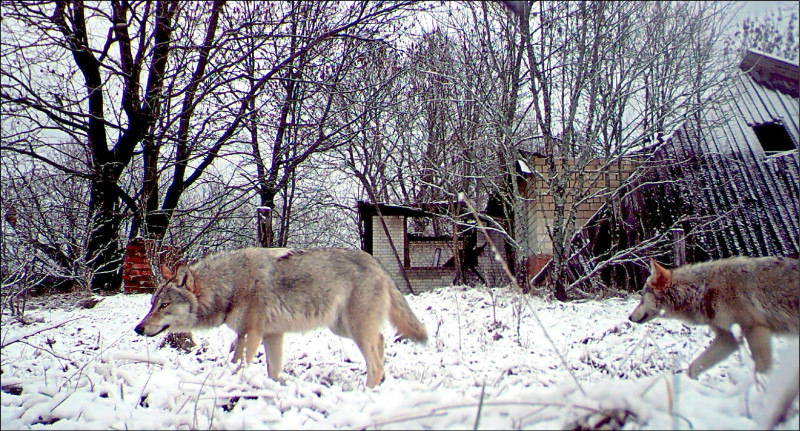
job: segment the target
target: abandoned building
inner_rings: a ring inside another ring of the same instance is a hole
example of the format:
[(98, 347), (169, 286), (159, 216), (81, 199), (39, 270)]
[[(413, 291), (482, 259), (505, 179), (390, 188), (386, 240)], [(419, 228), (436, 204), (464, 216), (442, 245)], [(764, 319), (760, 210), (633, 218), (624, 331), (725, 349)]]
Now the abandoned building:
[[(517, 183), (521, 200), (521, 209), (516, 221), (516, 239), (523, 253), (525, 274), (521, 274), (529, 279), (536, 276), (552, 258), (553, 245), (549, 228), (554, 222), (557, 205), (556, 196), (549, 192), (549, 187), (542, 178), (550, 177), (547, 159), (542, 154), (525, 154), (517, 163), (517, 170), (521, 177)], [(603, 159), (590, 160), (582, 169), (575, 168), (575, 162), (568, 159), (561, 159), (558, 163), (559, 175), (570, 176), (566, 180), (576, 193), (564, 194), (562, 203), (564, 212), (574, 212), (576, 226), (583, 227), (608, 200), (607, 190), (617, 189), (628, 178), (638, 165), (636, 158), (619, 159), (609, 164)]]
[[(599, 293), (608, 288), (638, 290), (648, 275), (651, 256), (667, 266), (739, 255), (756, 256), (774, 255), (797, 256), (800, 249), (800, 168), (798, 164), (798, 64), (761, 53), (748, 50), (725, 90), (727, 103), (710, 107), (697, 118), (688, 120), (664, 140), (646, 151), (617, 160), (607, 167), (604, 160), (593, 160), (570, 179), (569, 188), (579, 182), (586, 191), (573, 203), (574, 196), (561, 197), (564, 210), (573, 212), (578, 233), (570, 241), (572, 248), (560, 272), (565, 284), (585, 292)], [(453, 252), (473, 258), (472, 264), (461, 258), (462, 271), (473, 265), (488, 286), (504, 277), (498, 263), (481, 246), (485, 242), (480, 234), (474, 242), (474, 228), (465, 230), (459, 217), (443, 217), (442, 203), (414, 207), (379, 204), (387, 229), (380, 224), (375, 205), (359, 202), (358, 209), (364, 250), (373, 254), (390, 272), (402, 290), (417, 292), (456, 282)], [(552, 268), (553, 245), (548, 227), (554, 222), (557, 198), (538, 180), (549, 173), (545, 156), (524, 153), (517, 164), (518, 188), (523, 203), (514, 218), (513, 231), (518, 253), (507, 246), (502, 234), (493, 230), (493, 239), (509, 264), (517, 266), (514, 274), (523, 286), (541, 285)], [(385, 231), (388, 231), (398, 255), (393, 252)], [(462, 225), (457, 236), (452, 233), (456, 225)]]
[[(754, 256), (797, 256), (800, 249), (800, 167), (798, 163), (798, 64), (755, 51), (747, 51), (725, 90), (727, 103), (708, 108), (699, 120), (687, 120), (670, 137), (657, 147), (641, 171), (619, 190), (618, 198), (602, 205), (572, 240), (573, 250), (561, 273), (566, 276), (566, 282), (586, 292), (610, 286), (631, 290), (640, 288), (648, 274), (650, 257), (671, 266), (739, 255)], [(533, 283), (541, 283), (549, 269), (548, 265), (534, 278)], [(540, 248), (546, 253), (546, 243)]]
[[(493, 255), (483, 234), (475, 228), (473, 215), (454, 210), (446, 203), (431, 203), (414, 206), (391, 205), (380, 203), (376, 205), (359, 201), (357, 207), (364, 250), (374, 256), (388, 271), (401, 291), (417, 293), (452, 284), (476, 284), (495, 285), (508, 283), (505, 273)], [(503, 259), (507, 259), (505, 241), (501, 232), (488, 230), (489, 234)], [(480, 215), (488, 222), (488, 216)]]

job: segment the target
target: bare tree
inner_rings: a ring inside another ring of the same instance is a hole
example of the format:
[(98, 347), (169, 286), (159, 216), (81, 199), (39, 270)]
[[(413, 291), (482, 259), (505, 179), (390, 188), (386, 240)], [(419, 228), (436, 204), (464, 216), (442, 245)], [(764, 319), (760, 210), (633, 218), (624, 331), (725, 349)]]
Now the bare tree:
[[(218, 3), (183, 11), (184, 22), (180, 20), (182, 6), (177, 2), (139, 3), (116, 2), (87, 5), (82, 2), (4, 2), (4, 32), (17, 35), (3, 55), (2, 92), (4, 127), (17, 120), (15, 140), (3, 144), (3, 150), (25, 155), (89, 182), (89, 209), (91, 220), (85, 260), (92, 272), (90, 284), (93, 289), (116, 290), (120, 284), (120, 232), (127, 213), (135, 217), (131, 236), (141, 229), (161, 237), (167, 226), (152, 219), (157, 201), (158, 138), (155, 132), (164, 112), (165, 83), (171, 52), (184, 49), (175, 42), (197, 30), (191, 25), (199, 15), (210, 13), (211, 18), (206, 30), (205, 45), (195, 51), (200, 52), (192, 78), (182, 89), (183, 109), (174, 121), (180, 123), (175, 180), (181, 180), (187, 157), (180, 144), (187, 141), (188, 122), (192, 115), (197, 87), (205, 75), (203, 71), (222, 4)], [(64, 169), (52, 158), (58, 141), (84, 145), (89, 155), (89, 165), (79, 170)], [(125, 178), (137, 149), (141, 144), (144, 167), (140, 194), (132, 193)], [(168, 195), (164, 206), (169, 209), (175, 205), (186, 185), (182, 180)]]
[[(3, 180), (0, 190), (0, 205), (2, 237), (0, 241), (0, 279), (2, 283), (2, 308), (10, 307), (11, 314), (23, 318), (25, 300), (31, 294), (46, 293), (52, 291), (67, 292), (84, 285), (86, 272), (83, 252), (88, 235), (88, 183), (84, 181), (74, 181), (61, 171), (49, 166), (38, 166), (31, 168), (24, 157), (14, 154), (4, 154), (0, 166), (0, 174)], [(75, 165), (80, 158), (57, 157), (65, 166)], [(72, 146), (71, 150), (78, 150), (78, 146)]]
[[(540, 187), (554, 198), (555, 206), (553, 220), (547, 225), (552, 243), (553, 260), (550, 283), (558, 299), (566, 299), (566, 284), (559, 278), (572, 251), (571, 241), (577, 229), (575, 210), (590, 197), (613, 197), (613, 191), (596, 185), (608, 177), (605, 173), (632, 150), (648, 144), (651, 137), (657, 133), (669, 133), (686, 117), (692, 117), (714, 101), (715, 90), (722, 82), (725, 68), (731, 66), (714, 50), (731, 15), (731, 5), (713, 3), (577, 3), (540, 3), (522, 12), (520, 22), (526, 45), (531, 93), (535, 100), (533, 112), (544, 142), (543, 149), (549, 165), (541, 177)], [(591, 173), (587, 172), (588, 164), (599, 157), (605, 165)]]
[[(340, 90), (340, 83), (357, 64), (365, 44), (372, 40), (381, 40), (392, 35), (391, 24), (412, 2), (372, 3), (295, 2), (275, 4), (267, 8), (256, 5), (244, 6), (245, 21), (251, 25), (243, 30), (247, 45), (259, 47), (267, 37), (269, 44), (251, 50), (246, 62), (245, 76), (251, 76), (249, 114), (250, 150), (256, 169), (254, 183), (263, 217), (259, 217), (259, 241), (262, 246), (284, 246), (287, 242), (298, 167), (315, 154), (325, 152), (344, 144), (350, 139), (348, 125), (353, 119), (342, 120), (340, 98), (348, 97)], [(271, 64), (279, 65), (257, 80), (256, 64)], [(275, 113), (273, 121), (264, 121), (268, 113)], [(263, 77), (271, 74), (275, 76), (267, 82)]]
[[(273, 149), (264, 155), (272, 164), (264, 164), (260, 155), (252, 152), (258, 145), (258, 135), (251, 132), (250, 153), (260, 165), (256, 176), (263, 206), (273, 205), (275, 196), (294, 180), (296, 167), (311, 154), (340, 144), (343, 138), (337, 128), (329, 128), (331, 85), (347, 71), (361, 40), (382, 37), (381, 27), (411, 2), (320, 3), (312, 2), (246, 4), (157, 2), (153, 3), (3, 2), (2, 128), (11, 139), (4, 139), (1, 151), (24, 156), (34, 164), (43, 163), (88, 183), (91, 220), (84, 260), (91, 272), (91, 289), (118, 289), (123, 237), (143, 236), (163, 241), (176, 214), (185, 222), (204, 207), (181, 202), (185, 192), (194, 189), (200, 195), (231, 198), (214, 208), (235, 211), (243, 205), (246, 190), (228, 175), (249, 171), (240, 156), (247, 151), (242, 133), (244, 125), (259, 118), (276, 119), (259, 125), (274, 138)], [(89, 164), (68, 169), (56, 160), (64, 142), (87, 149)], [(197, 234), (207, 231), (214, 224), (200, 223)], [(291, 194), (286, 194), (284, 209), (290, 211)], [(208, 181), (202, 181), (207, 171), (213, 171)], [(132, 163), (141, 156), (141, 165)]]
[[(524, 50), (515, 15), (498, 3), (467, 2), (442, 5), (444, 11), (436, 15), (436, 29), (424, 35), (415, 48), (413, 84), (416, 105), (423, 105), (423, 112), (416, 121), (415, 133), (422, 137), (425, 146), (417, 150), (420, 155), (414, 169), (420, 179), (416, 189), (416, 201), (450, 200), (453, 204), (452, 213), (458, 213), (458, 196), (462, 194), (502, 220), (512, 221), (520, 200), (516, 185), (515, 164), (524, 128), (524, 108), (520, 109), (522, 63)], [(511, 258), (510, 266), (514, 269), (514, 224), (509, 222), (493, 224), (489, 227), (505, 234), (509, 246), (505, 251)], [(467, 232), (475, 226), (454, 217), (451, 221)]]
[[(380, 224), (385, 234), (409, 291), (414, 292), (405, 272), (405, 267), (383, 217), (379, 203), (401, 200), (398, 192), (404, 189), (404, 161), (407, 155), (400, 141), (402, 122), (405, 92), (403, 87), (407, 69), (404, 55), (383, 41), (376, 41), (365, 46), (365, 51), (360, 55), (352, 73), (338, 83), (338, 88), (344, 96), (336, 102), (341, 112), (341, 122), (348, 130), (348, 145), (338, 148), (333, 156), (345, 173), (356, 178), (358, 189), (356, 199), (365, 199), (373, 204)], [(363, 240), (364, 234), (359, 223), (359, 233)]]
[[(691, 119), (714, 99), (724, 65), (715, 48), (733, 6), (714, 2), (535, 2), (515, 2), (511, 10), (498, 3), (300, 2), (265, 3), (2, 2), (3, 43), (0, 102), (2, 110), (4, 169), (15, 181), (2, 185), (13, 197), (3, 201), (4, 212), (28, 193), (43, 193), (23, 181), (41, 175), (72, 179), (86, 189), (85, 207), (74, 204), (89, 223), (68, 242), (84, 245), (81, 261), (94, 289), (118, 287), (121, 246), (128, 237), (143, 236), (201, 250), (225, 243), (246, 244), (253, 236), (243, 233), (257, 208), (270, 213), (260, 226), (258, 243), (269, 246), (320, 240), (316, 205), (345, 208), (341, 202), (328, 202), (348, 193), (389, 202), (454, 201), (461, 192), (482, 207), (512, 219), (541, 205), (518, 194), (516, 162), (537, 151), (547, 159), (535, 186), (557, 201), (553, 218), (547, 220), (556, 269), (571, 255), (571, 241), (580, 223), (573, 209), (589, 199), (618, 199), (607, 177), (631, 151), (648, 148), (655, 133), (669, 133), (684, 118)], [(408, 11), (436, 7), (431, 29), (421, 39), (401, 40), (409, 23)], [(340, 193), (326, 189), (325, 177), (344, 183), (342, 172), (358, 176)], [(557, 277), (550, 281), (557, 297), (564, 299), (567, 287)], [(528, 234), (497, 224), (511, 242)], [(33, 237), (20, 227), (18, 240), (36, 249)], [(594, 173), (586, 170), (597, 158), (603, 161)], [(532, 252), (525, 244), (517, 244), (521, 256)], [(78, 189), (58, 191), (63, 196), (78, 194)]]

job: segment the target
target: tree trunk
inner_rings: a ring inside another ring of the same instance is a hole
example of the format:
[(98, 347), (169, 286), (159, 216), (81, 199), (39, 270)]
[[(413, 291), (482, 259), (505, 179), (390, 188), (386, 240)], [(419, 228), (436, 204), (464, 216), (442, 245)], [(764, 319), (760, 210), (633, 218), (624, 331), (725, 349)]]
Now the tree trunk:
[(87, 262), (92, 271), (92, 277), (90, 285), (92, 291), (115, 291), (121, 288), (121, 276), (120, 272), (122, 256), (118, 243), (120, 226), (122, 219), (117, 207), (117, 194), (113, 192), (113, 186), (108, 184), (108, 180), (92, 181), (90, 196), (90, 210), (93, 215), (91, 232), (89, 238), (86, 253)]
[(257, 208), (258, 238), (259, 243), (261, 247), (274, 247), (274, 234), (272, 226), (272, 214), (274, 207), (263, 205)]

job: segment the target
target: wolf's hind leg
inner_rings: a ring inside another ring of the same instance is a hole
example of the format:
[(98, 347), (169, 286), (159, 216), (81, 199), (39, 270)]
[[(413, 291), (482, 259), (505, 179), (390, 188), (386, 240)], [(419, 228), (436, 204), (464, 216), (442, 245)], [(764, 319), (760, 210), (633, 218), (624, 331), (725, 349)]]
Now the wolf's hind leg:
[(716, 334), (715, 338), (707, 349), (690, 364), (689, 371), (689, 377), (695, 379), (704, 371), (720, 362), (737, 349), (738, 343), (731, 332), (717, 328), (713, 328)]
[(381, 364), (383, 364), (385, 356), (385, 342), (384, 337), (383, 335), (379, 333), (378, 336), (379, 336), (378, 347), (379, 347), (378, 356), (379, 359)]
[(764, 373), (771, 367), (771, 350), (770, 341), (771, 331), (763, 326), (758, 326), (751, 328), (743, 328), (743, 332), (746, 339), (755, 363), (755, 371)]
[(383, 347), (384, 338), (380, 332), (376, 331), (359, 331), (355, 334), (353, 334), (353, 338), (364, 356), (367, 368), (367, 386), (373, 388), (383, 380), (383, 361), (384, 345)]
[(278, 377), (281, 370), (283, 333), (271, 334), (264, 335), (263, 340), (268, 362), (268, 373), (270, 378), (277, 381), (282, 382)]

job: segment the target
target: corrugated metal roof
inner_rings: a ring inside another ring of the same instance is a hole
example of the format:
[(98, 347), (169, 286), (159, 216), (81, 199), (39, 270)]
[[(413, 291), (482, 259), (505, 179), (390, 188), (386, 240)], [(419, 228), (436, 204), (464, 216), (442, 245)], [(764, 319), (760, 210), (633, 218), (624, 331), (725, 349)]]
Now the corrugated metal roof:
[(760, 87), (781, 92), (791, 97), (798, 98), (799, 91), (798, 86), (798, 64), (785, 59), (762, 52), (756, 50), (750, 49), (744, 55), (739, 67), (755, 81)]

